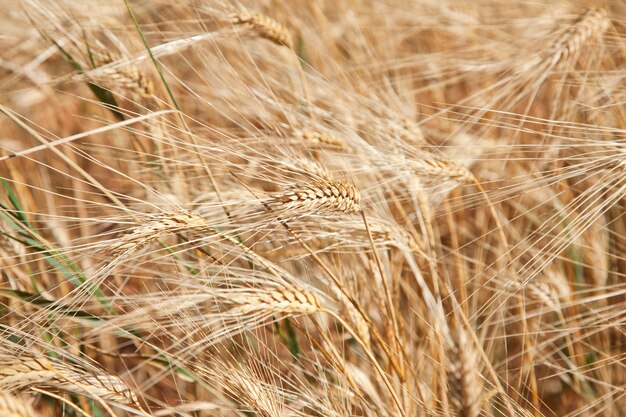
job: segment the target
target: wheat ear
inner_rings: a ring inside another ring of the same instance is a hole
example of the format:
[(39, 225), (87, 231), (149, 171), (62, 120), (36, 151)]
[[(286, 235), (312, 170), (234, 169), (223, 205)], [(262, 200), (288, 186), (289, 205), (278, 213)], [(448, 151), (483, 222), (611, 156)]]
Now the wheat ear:
[(287, 209), (293, 209), (312, 210), (324, 212), (330, 212), (334, 211), (346, 213), (356, 212), (360, 211), (360, 203), (361, 197), (360, 193), (354, 184), (348, 181), (343, 181), (339, 182), (328, 178), (318, 180), (314, 180), (311, 184), (307, 184), (294, 187), (294, 189), (286, 192), (274, 199), (274, 203), (277, 203)]
[(40, 415), (35, 412), (33, 408), (25, 401), (17, 397), (8, 394), (4, 392), (0, 392), (0, 417), (37, 417)]
[(298, 315), (311, 315), (321, 310), (321, 303), (317, 296), (312, 292), (300, 288), (284, 286), (285, 287), (268, 291), (257, 291), (234, 296), (229, 301), (237, 306), (229, 311), (238, 315), (246, 315), (253, 312), (262, 311), (270, 312), (279, 314)]
[(462, 417), (477, 417), (480, 412), (481, 381), (479, 371), (479, 354), (463, 329), (459, 328), (451, 332), (452, 344), (447, 362), (448, 370), (449, 395), (457, 416)]
[(603, 35), (608, 29), (610, 21), (609, 21), (606, 10), (599, 8), (591, 8), (581, 16), (575, 25), (573, 26), (550, 47), (548, 53), (550, 58), (549, 61), (551, 66), (557, 65), (571, 56), (575, 56), (583, 45), (589, 40)]
[(453, 180), (463, 183), (473, 183), (475, 180), (471, 172), (463, 166), (455, 162), (439, 158), (423, 158), (425, 159), (414, 160), (410, 161), (409, 166), (412, 171), (417, 175), (426, 179)]
[(293, 50), (293, 42), (290, 33), (286, 26), (265, 15), (257, 13), (251, 13), (244, 11), (232, 17), (231, 22), (236, 25), (247, 25), (256, 33), (260, 36), (269, 40), (276, 44), (286, 47)]
[(60, 390), (125, 404), (138, 405), (139, 403), (136, 396), (123, 380), (115, 376), (100, 372), (96, 374), (73, 368), (63, 363), (54, 363), (44, 357), (27, 355), (0, 359), (0, 390), (12, 392), (34, 387), (55, 390)]
[(166, 235), (184, 231), (195, 230), (208, 227), (206, 220), (200, 216), (187, 211), (179, 211), (151, 216), (149, 221), (142, 225), (137, 227), (117, 241), (109, 248), (114, 255), (119, 255), (123, 253), (131, 253), (152, 242)]
[(149, 98), (153, 96), (154, 90), (154, 85), (152, 80), (142, 71), (132, 64), (121, 68), (107, 68), (102, 70), (101, 75), (105, 80), (110, 80), (114, 86), (120, 89), (145, 98)]
[(304, 129), (306, 130), (294, 130), (293, 134), (296, 138), (301, 139), (304, 144), (310, 146), (319, 146), (325, 148), (333, 149), (341, 151), (348, 151), (350, 149), (342, 139), (334, 135), (313, 130)]
[[(115, 88), (141, 97), (148, 98), (152, 97), (154, 92), (154, 85), (152, 79), (136, 66), (131, 64), (103, 68), (96, 71), (96, 76), (99, 81), (104, 84), (110, 84)], [(119, 57), (108, 51), (91, 51), (91, 58), (95, 68), (98, 68), (112, 63), (119, 60)]]

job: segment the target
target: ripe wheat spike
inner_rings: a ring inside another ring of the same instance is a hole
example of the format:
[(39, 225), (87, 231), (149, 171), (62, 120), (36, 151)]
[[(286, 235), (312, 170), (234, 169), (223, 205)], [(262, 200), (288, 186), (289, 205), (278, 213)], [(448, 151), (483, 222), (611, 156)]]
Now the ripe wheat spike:
[(293, 49), (293, 42), (290, 33), (286, 26), (265, 15), (257, 13), (250, 13), (246, 11), (234, 16), (231, 21), (234, 25), (247, 25), (256, 33), (260, 36), (269, 40), (278, 45), (284, 46), (290, 49)]
[(577, 56), (582, 46), (586, 43), (595, 38), (599, 38), (606, 32), (609, 27), (610, 22), (608, 19), (606, 10), (602, 8), (591, 8), (579, 18), (575, 24), (548, 49), (547, 55), (551, 66), (557, 65), (562, 62), (566, 61), (569, 57)]
[(361, 194), (354, 184), (348, 181), (337, 181), (330, 179), (323, 179), (319, 180), (314, 180), (309, 184), (303, 184), (275, 198), (274, 202), (286, 209), (293, 210), (309, 210), (321, 212), (334, 212), (351, 213), (360, 211)]

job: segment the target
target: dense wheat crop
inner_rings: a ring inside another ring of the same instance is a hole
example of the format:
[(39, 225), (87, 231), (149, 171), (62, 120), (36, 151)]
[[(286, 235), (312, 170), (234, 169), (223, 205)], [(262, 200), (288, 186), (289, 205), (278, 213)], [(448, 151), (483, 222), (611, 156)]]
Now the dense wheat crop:
[(625, 417), (626, 411), (626, 5), (623, 1), (523, 0), (180, 0), (2, 0), (0, 10), (0, 417), (112, 416), (509, 417)]

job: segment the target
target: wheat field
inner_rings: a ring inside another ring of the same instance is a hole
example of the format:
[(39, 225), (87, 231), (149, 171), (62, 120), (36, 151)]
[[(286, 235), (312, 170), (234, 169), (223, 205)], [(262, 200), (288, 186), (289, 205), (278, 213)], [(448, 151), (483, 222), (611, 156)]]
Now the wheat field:
[(626, 417), (626, 4), (622, 0), (588, 1), (562, 0), (201, 0), (3, 0), (0, 7), (0, 417), (114, 416), (369, 417)]

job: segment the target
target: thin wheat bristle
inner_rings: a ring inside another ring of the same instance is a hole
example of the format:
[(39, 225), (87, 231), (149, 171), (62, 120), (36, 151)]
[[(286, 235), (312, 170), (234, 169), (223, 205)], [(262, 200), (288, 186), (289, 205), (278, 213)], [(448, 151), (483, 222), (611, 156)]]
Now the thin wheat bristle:
[(565, 60), (571, 56), (575, 56), (584, 44), (593, 38), (602, 36), (609, 26), (609, 22), (607, 13), (605, 9), (597, 8), (591, 8), (579, 18), (578, 22), (572, 27), (561, 37), (557, 40), (549, 50), (549, 55), (551, 58), (551, 64), (555, 65)]
[(125, 252), (132, 252), (160, 238), (165, 235), (182, 231), (188, 231), (197, 229), (207, 227), (207, 223), (205, 219), (198, 215), (187, 211), (180, 211), (180, 212), (160, 214), (155, 216), (152, 216), (148, 222), (134, 229), (112, 245), (109, 249), (115, 256)]
[(359, 212), (361, 196), (359, 191), (353, 183), (346, 181), (337, 182), (337, 181), (330, 179), (315, 180), (310, 184), (300, 186), (276, 198), (277, 202), (287, 209), (299, 209), (325, 211), (336, 211), (346, 213)]
[(8, 394), (4, 392), (0, 392), (0, 417), (37, 417), (39, 416), (29, 404), (23, 400), (17, 397)]
[(479, 371), (479, 354), (477, 350), (468, 338), (467, 334), (462, 329), (458, 329), (451, 332), (452, 345), (449, 352), (448, 363), (448, 372), (449, 394), (451, 402), (457, 416), (462, 417), (477, 417), (480, 412), (481, 381)]
[(269, 40), (279, 45), (284, 46), (290, 49), (293, 49), (293, 42), (290, 33), (286, 26), (263, 14), (251, 14), (244, 12), (233, 17), (231, 22), (236, 25), (248, 25), (260, 36)]

